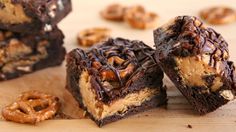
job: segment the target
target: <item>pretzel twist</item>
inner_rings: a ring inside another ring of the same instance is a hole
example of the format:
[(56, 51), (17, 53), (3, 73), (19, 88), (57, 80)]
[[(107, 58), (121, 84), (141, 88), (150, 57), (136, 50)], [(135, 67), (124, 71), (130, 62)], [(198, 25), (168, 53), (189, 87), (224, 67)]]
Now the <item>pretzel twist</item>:
[(11, 121), (19, 123), (25, 123), (34, 124), (44, 120), (46, 120), (53, 117), (56, 114), (60, 107), (59, 98), (58, 98), (54, 96), (43, 93), (36, 91), (29, 91), (31, 92), (26, 92), (21, 95), (17, 100), (17, 101), (6, 107), (2, 110), (2, 114), (5, 119)]

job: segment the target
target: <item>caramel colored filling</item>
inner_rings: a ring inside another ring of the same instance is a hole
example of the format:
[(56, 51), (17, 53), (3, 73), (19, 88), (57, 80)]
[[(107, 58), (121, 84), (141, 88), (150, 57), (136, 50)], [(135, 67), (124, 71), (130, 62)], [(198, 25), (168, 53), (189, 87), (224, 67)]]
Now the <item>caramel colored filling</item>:
[[(208, 87), (208, 84), (204, 78), (205, 77), (211, 75), (216, 75), (218, 74), (216, 69), (208, 65), (209, 59), (209, 57), (207, 56), (203, 56), (202, 60), (197, 57), (186, 57), (182, 58), (180, 57), (176, 57), (176, 61), (179, 72), (182, 78), (184, 83), (191, 87), (193, 86), (200, 87)], [(218, 76), (216, 76), (213, 81), (211, 88), (210, 86), (211, 91), (216, 91), (221, 87), (223, 86), (223, 83), (220, 77)]]
[(47, 49), (46, 49), (49, 44), (48, 41), (42, 41), (38, 43), (37, 50), (37, 54), (29, 55), (33, 53), (32, 49), (31, 48), (20, 41), (16, 39), (11, 39), (8, 45), (0, 50), (0, 66), (1, 72), (6, 73), (11, 73), (17, 70), (28, 72), (32, 71), (31, 70), (32, 65), (39, 61), (40, 60), (45, 58), (48, 56)]
[(0, 10), (0, 19), (1, 17), (0, 21), (3, 23), (12, 24), (18, 24), (27, 23), (31, 22), (31, 18), (26, 15), (24, 11), (22, 6), (18, 4), (13, 4), (12, 5), (11, 0), (7, 0), (3, 1), (5, 2), (1, 1), (1, 5), (2, 3), (4, 7), (3, 6)]
[(109, 104), (105, 104), (97, 99), (95, 92), (92, 88), (91, 85), (90, 80), (90, 76), (87, 71), (83, 71), (80, 77), (79, 83), (80, 91), (81, 95), (83, 99), (83, 104), (87, 109), (88, 112), (92, 114), (95, 119), (100, 120), (102, 119), (113, 115), (116, 114), (122, 115), (126, 113), (126, 112), (130, 106), (141, 106), (143, 102), (148, 101), (153, 98), (153, 97), (159, 93), (158, 89), (152, 89), (146, 88), (140, 91), (135, 93), (131, 93), (125, 96), (124, 98), (116, 100)]

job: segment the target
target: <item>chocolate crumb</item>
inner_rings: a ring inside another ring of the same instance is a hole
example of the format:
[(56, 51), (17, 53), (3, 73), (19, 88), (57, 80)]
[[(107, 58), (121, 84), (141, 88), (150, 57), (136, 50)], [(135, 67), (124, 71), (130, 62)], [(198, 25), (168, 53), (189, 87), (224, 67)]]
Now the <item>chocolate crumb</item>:
[(188, 124), (187, 127), (191, 129), (192, 129), (192, 125)]

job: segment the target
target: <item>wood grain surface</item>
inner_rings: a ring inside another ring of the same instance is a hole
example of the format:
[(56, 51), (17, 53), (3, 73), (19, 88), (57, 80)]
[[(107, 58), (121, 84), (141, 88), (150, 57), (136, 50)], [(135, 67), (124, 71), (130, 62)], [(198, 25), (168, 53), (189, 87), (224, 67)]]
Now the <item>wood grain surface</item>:
[[(36, 125), (27, 125), (8, 122), (0, 119), (0, 132), (12, 132), (16, 131), (31, 132), (37, 132), (41, 131), (46, 132), (73, 132), (75, 131), (80, 132), (113, 131), (122, 132), (126, 131), (130, 132), (145, 131), (162, 132), (177, 131), (192, 131), (201, 132), (206, 131), (223, 132), (236, 132), (236, 102), (231, 102), (223, 107), (220, 108), (216, 111), (204, 116), (200, 116), (196, 114), (186, 100), (172, 84), (166, 77), (164, 81), (168, 88), (168, 94), (169, 102), (167, 108), (157, 108), (108, 125), (102, 128), (98, 128), (90, 119), (54, 120), (45, 121)], [(76, 45), (76, 36), (79, 31), (86, 28), (97, 27), (107, 27), (112, 29), (112, 37), (123, 37), (131, 39), (137, 39), (142, 40), (150, 46), (154, 46), (153, 39), (152, 30), (134, 30), (124, 23), (111, 22), (101, 19), (99, 12), (101, 10), (109, 4), (114, 2), (121, 3), (125, 5), (142, 4), (149, 10), (158, 13), (160, 17), (159, 26), (163, 24), (173, 17), (180, 15), (191, 15), (198, 16), (199, 11), (204, 8), (215, 5), (227, 5), (236, 9), (236, 0), (226, 0), (224, 1), (216, 0), (147, 0), (72, 0), (73, 4), (73, 12), (60, 23), (59, 26), (64, 32), (66, 37), (65, 41), (65, 45), (68, 51), (79, 46)], [(71, 96), (65, 89), (65, 63), (63, 66), (45, 69), (29, 75), (13, 80), (0, 83), (0, 109), (14, 100), (22, 92), (34, 89), (50, 93), (60, 97), (63, 105), (62, 110), (64, 113), (70, 115), (75, 118), (81, 118), (83, 114), (83, 111), (79, 109), (78, 105)], [(215, 26), (209, 25), (222, 34), (229, 44), (231, 57), (231, 60), (236, 61), (236, 21), (235, 23), (222, 26)], [(188, 128), (189, 124), (193, 128)]]

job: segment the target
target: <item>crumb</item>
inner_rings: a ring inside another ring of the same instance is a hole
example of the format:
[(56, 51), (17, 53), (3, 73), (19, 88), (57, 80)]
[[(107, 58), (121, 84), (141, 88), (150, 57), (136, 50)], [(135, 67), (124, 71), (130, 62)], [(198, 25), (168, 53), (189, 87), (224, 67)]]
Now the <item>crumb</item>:
[(191, 129), (192, 127), (192, 125), (188, 124), (187, 127)]
[(145, 117), (148, 117), (150, 115), (145, 115)]

